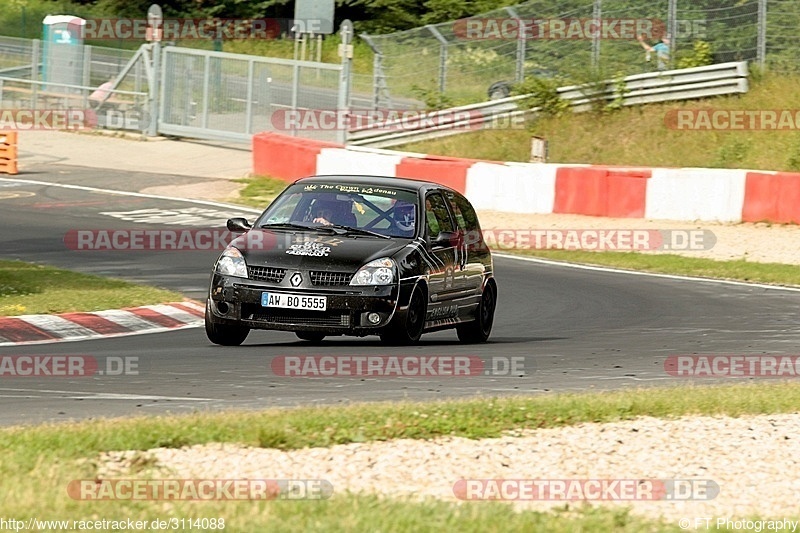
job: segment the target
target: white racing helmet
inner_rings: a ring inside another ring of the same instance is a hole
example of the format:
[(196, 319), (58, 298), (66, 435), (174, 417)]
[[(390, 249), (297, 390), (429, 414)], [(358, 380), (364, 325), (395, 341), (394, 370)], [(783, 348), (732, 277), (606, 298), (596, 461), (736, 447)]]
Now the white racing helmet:
[(415, 230), (416, 219), (415, 212), (416, 214), (416, 209), (414, 205), (408, 202), (398, 201), (393, 210), (393, 217), (395, 225), (402, 231), (410, 233)]

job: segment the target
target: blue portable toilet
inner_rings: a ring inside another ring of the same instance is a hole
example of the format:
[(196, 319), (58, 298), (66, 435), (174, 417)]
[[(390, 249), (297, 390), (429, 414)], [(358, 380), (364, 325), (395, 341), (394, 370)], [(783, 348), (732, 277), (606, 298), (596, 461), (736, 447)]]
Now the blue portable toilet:
[[(83, 77), (83, 62), (84, 58), (83, 31), (85, 20), (78, 17), (67, 15), (49, 15), (43, 19), (42, 80), (46, 82), (73, 85), (81, 85)], [(69, 90), (51, 85), (45, 85), (44, 90), (55, 92), (72, 92)]]

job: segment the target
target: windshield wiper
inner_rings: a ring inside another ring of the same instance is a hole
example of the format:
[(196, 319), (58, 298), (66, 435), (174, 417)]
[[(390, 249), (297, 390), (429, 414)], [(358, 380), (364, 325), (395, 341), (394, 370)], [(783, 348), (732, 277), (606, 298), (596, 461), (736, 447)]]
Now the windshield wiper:
[(320, 228), (320, 227), (324, 228), (327, 226), (313, 226), (301, 224), (290, 222), (286, 222), (282, 223), (269, 223), (263, 224), (259, 226), (260, 228), (275, 229), (293, 229), (312, 230), (316, 230)]
[(391, 237), (387, 235), (382, 234), (368, 230), (344, 225), (337, 224), (333, 224), (326, 227), (328, 227), (346, 231), (347, 232), (373, 236), (385, 239), (391, 239)]

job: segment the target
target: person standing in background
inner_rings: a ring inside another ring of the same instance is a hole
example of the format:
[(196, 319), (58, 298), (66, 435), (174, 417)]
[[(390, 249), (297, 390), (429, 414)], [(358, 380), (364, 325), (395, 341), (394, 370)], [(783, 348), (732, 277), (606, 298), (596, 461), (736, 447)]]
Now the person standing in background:
[(654, 46), (651, 46), (644, 41), (644, 35), (640, 35), (637, 39), (647, 53), (646, 60), (650, 62), (650, 56), (653, 52), (656, 56), (657, 66), (657, 70), (661, 71), (665, 70), (669, 67), (670, 53), (669, 42), (669, 37), (667, 36), (662, 37)]

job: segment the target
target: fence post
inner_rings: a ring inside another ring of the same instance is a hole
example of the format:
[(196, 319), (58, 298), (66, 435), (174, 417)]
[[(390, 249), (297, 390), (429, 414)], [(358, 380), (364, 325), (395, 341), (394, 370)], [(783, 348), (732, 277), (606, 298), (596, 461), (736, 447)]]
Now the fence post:
[(766, 45), (767, 17), (767, 0), (758, 0), (758, 15), (757, 54), (757, 62), (762, 69), (765, 65)]
[(446, 87), (447, 64), (448, 50), (448, 42), (434, 26), (430, 25), (424, 26), (430, 31), (441, 44), (440, 51), (439, 85), (439, 90), (441, 94), (444, 94)]
[[(248, 62), (246, 104), (245, 133), (250, 134), (252, 130), (253, 108), (253, 102), (254, 94), (253, 96), (254, 69), (255, 63), (251, 58)], [(208, 62), (208, 56), (206, 58)]]
[(147, 135), (153, 137), (157, 136), (157, 124), (160, 110), (163, 103), (163, 98), (159, 102), (160, 86), (161, 58), (162, 48), (159, 41), (153, 42), (151, 51), (152, 55), (152, 78), (149, 84), (149, 108), (150, 118), (148, 126), (148, 131)]
[[(341, 43), (340, 47), (341, 61), (341, 67), (338, 99), (337, 112), (345, 116), (348, 114), (350, 99), (350, 75), (352, 59), (352, 44), (354, 33), (353, 24), (349, 19), (345, 19), (341, 24), (340, 29)], [(346, 142), (348, 133), (347, 127), (337, 129), (337, 140), (342, 143)]]
[[(591, 50), (591, 61), (592, 69), (595, 70), (599, 67), (600, 57), (600, 47), (601, 45), (599, 31), (596, 31), (592, 37)], [(597, 27), (600, 27), (602, 14), (602, 0), (594, 0), (593, 5), (593, 12), (592, 16), (593, 20), (597, 21)]]
[(517, 21), (518, 29), (516, 56), (515, 80), (520, 83), (524, 78), (525, 72), (526, 42), (527, 36), (524, 23), (515, 10), (511, 7), (506, 7), (505, 9), (509, 14), (513, 18)]
[(669, 39), (669, 61), (668, 68), (671, 68), (673, 62), (676, 49), (677, 29), (677, 0), (669, 0), (668, 5), (668, 17), (667, 32)]

